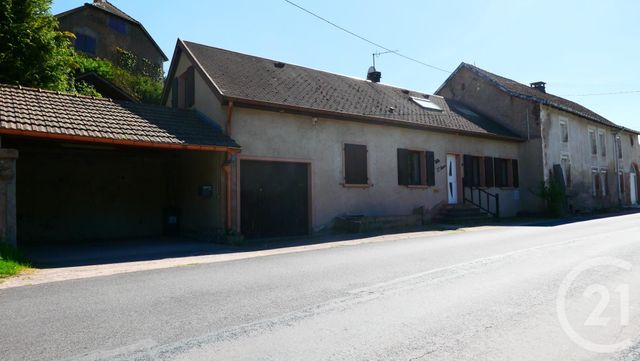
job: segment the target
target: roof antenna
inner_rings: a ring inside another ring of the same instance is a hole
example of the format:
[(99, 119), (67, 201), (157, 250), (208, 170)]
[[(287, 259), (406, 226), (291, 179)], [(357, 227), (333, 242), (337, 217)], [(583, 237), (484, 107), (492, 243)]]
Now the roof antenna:
[(396, 53), (399, 51), (397, 50), (393, 51), (389, 50), (390, 51), (379, 52), (373, 53), (372, 56), (373, 60), (373, 64), (369, 69), (367, 75), (367, 80), (368, 80), (374, 83), (379, 83), (381, 79), (381, 72), (377, 71), (375, 67), (376, 57), (378, 57), (384, 54), (392, 53)]

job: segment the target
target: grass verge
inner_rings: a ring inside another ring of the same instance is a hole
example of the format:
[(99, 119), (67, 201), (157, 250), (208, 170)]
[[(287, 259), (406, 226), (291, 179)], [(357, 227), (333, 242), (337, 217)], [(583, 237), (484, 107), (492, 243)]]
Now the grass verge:
[(27, 260), (16, 248), (5, 243), (0, 242), (0, 279), (3, 278), (15, 275), (26, 269), (28, 269), (30, 266)]

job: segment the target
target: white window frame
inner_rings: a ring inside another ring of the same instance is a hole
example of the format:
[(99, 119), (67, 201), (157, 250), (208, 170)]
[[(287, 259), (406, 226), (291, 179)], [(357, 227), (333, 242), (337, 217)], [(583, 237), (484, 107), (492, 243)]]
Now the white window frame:
[(569, 141), (569, 133), (568, 124), (567, 120), (563, 119), (559, 121), (561, 132), (560, 130), (561, 139), (561, 143), (568, 143)]
[(603, 168), (604, 169), (600, 169), (600, 173), (601, 193), (602, 197), (604, 197), (608, 196), (608, 191), (607, 187), (608, 181), (607, 177), (608, 175), (608, 170)]
[(621, 137), (620, 135), (616, 135), (615, 140), (616, 151), (618, 159), (623, 159), (622, 142)]
[(592, 128), (588, 129), (589, 135), (589, 143), (590, 149), (589, 151), (592, 156), (596, 156), (598, 155), (596, 130)]
[[(561, 157), (561, 161), (560, 163), (563, 170), (563, 174), (565, 182), (565, 184), (569, 189), (572, 185), (570, 181), (571, 177), (571, 160), (569, 155), (564, 153)], [(566, 161), (566, 168), (565, 165), (565, 159)]]
[(600, 147), (601, 147), (600, 151), (600, 155), (603, 157), (605, 157), (607, 156), (606, 145), (606, 133), (604, 130), (600, 129), (598, 131), (598, 140), (600, 143)]

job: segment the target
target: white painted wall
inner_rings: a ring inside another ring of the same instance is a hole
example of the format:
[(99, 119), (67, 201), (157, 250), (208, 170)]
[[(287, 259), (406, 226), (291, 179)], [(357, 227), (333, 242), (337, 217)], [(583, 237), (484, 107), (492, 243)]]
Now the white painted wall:
[[(424, 206), (428, 209), (447, 199), (445, 166), (447, 153), (508, 158), (517, 158), (519, 143), (389, 126), (378, 125), (349, 121), (313, 117), (251, 109), (236, 108), (234, 112), (232, 136), (243, 148), (241, 156), (252, 156), (307, 160), (312, 162), (313, 170), (312, 174), (314, 229), (319, 230), (331, 224), (336, 216), (358, 214), (375, 216), (396, 215), (409, 215), (417, 207)], [(427, 188), (412, 188), (398, 185), (397, 148), (429, 150), (435, 152), (436, 166), (436, 186)], [(370, 188), (351, 188), (343, 186), (343, 143), (367, 144)], [(505, 189), (488, 189), (502, 194), (501, 211), (504, 216), (515, 215), (519, 209), (517, 190)]]

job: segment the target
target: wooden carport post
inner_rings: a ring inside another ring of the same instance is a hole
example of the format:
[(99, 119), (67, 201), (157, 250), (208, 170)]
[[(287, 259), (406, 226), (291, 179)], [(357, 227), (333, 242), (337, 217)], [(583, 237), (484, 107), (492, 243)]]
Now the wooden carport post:
[(18, 157), (18, 151), (14, 149), (0, 149), (0, 241), (4, 242), (17, 247), (16, 201), (16, 161)]

